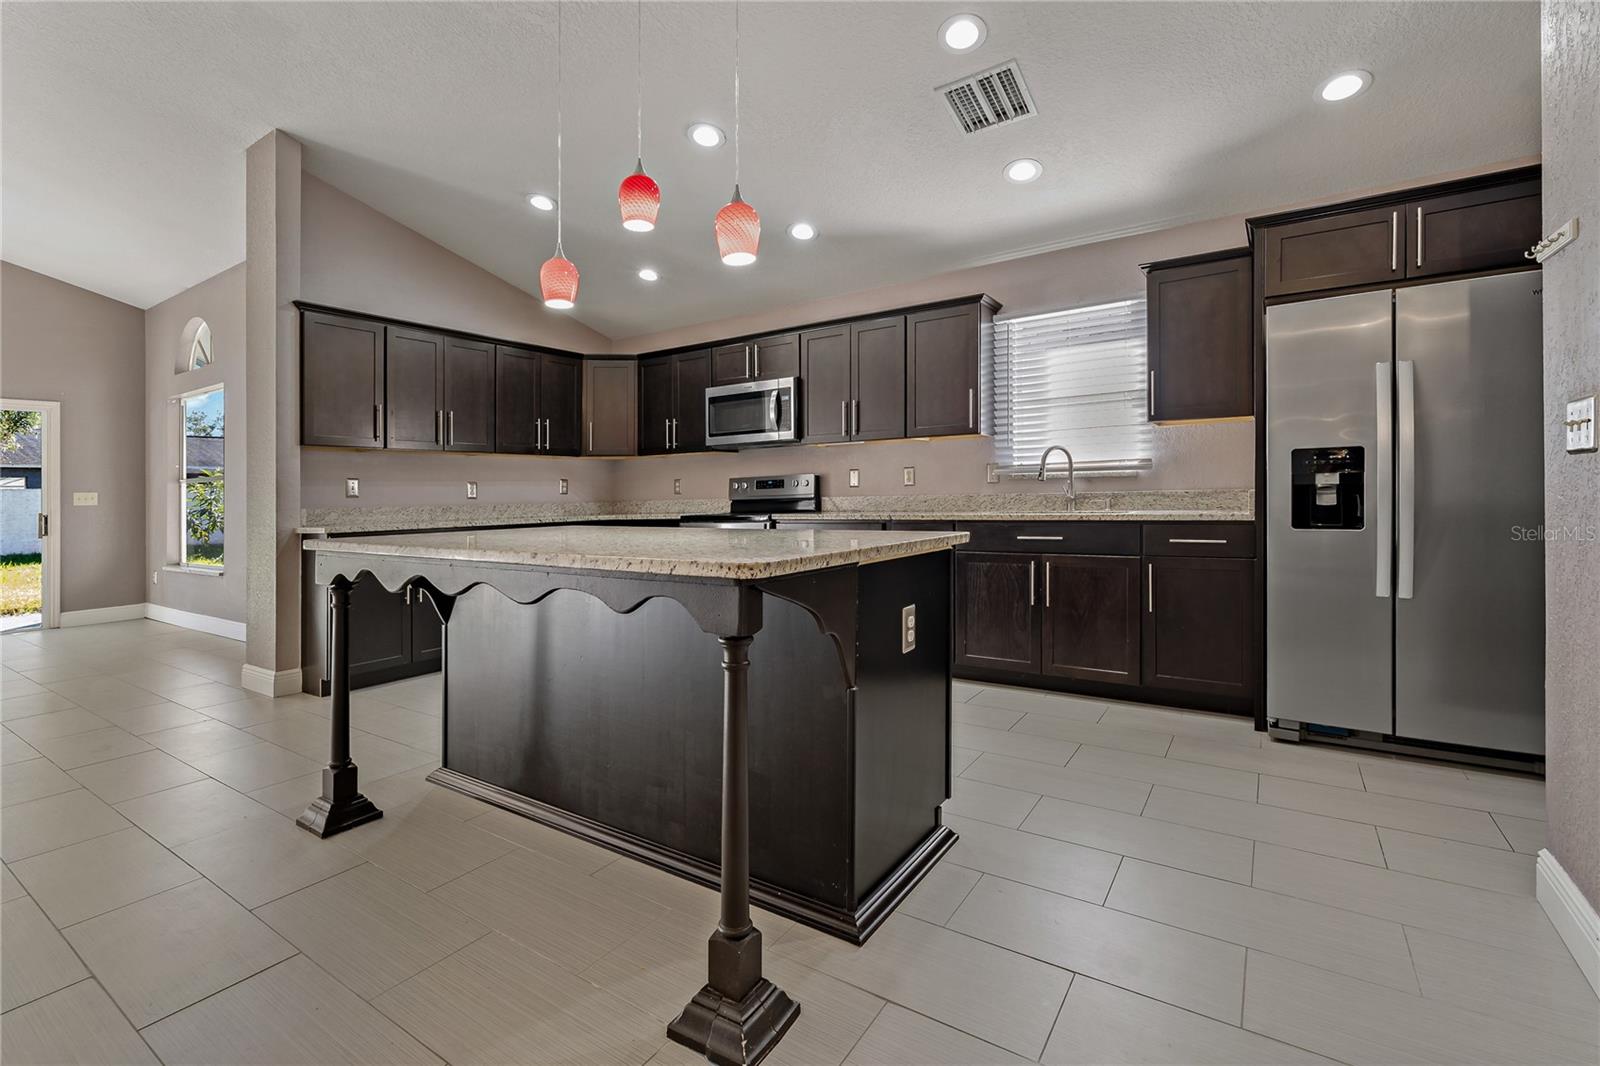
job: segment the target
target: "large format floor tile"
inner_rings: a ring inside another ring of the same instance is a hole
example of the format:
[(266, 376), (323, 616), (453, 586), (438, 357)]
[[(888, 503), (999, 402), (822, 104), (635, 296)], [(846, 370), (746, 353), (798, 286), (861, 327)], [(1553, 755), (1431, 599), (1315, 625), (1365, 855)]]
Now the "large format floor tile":
[(265, 741), (189, 758), (191, 764), (211, 777), (241, 792), (248, 792), (321, 771), (323, 764)]
[(998, 1047), (890, 1002), (884, 1007), (845, 1061), (850, 1066), (1020, 1066), (1029, 1061)]
[(1024, 712), (974, 703), (954, 704), (952, 711), (952, 721), (961, 724), (1000, 730), (1009, 730), (1024, 717)]
[(1379, 866), (1384, 864), (1383, 852), (1373, 825), (1241, 800), (1230, 799), (1156, 785), (1142, 811), (1146, 817), (1282, 845)]
[(160, 1062), (96, 981), (87, 979), (7, 1013), (0, 1028), (0, 1060), (18, 1064), (72, 1063), (84, 1066), (156, 1066)]
[(144, 1034), (168, 1066), (256, 1066), (261, 1063), (288, 1066), (331, 1066), (335, 1064), (437, 1064), (440, 1060), (403, 1030), (304, 958), (298, 955), (179, 1012), (148, 1028)]
[(203, 779), (205, 775), (197, 769), (158, 750), (150, 750), (77, 768), (70, 773), (74, 779), (106, 802), (112, 804)]
[(339, 835), (337, 841), (427, 892), (514, 850), (514, 843), (427, 806), (415, 803), (405, 807), (386, 810), (383, 818)]
[(1042, 1059), (1046, 1066), (1098, 1066), (1105, 1063), (1148, 1064), (1154, 1066), (1179, 1063), (1215, 1066), (1274, 1066), (1325, 1063), (1327, 1058), (1081, 975), (1075, 978)]
[(16, 763), (39, 758), (41, 753), (8, 729), (0, 728), (0, 765), (9, 766)]
[(982, 782), (967, 777), (958, 777), (952, 781), (950, 798), (942, 805), (946, 814), (968, 818), (1014, 828), (1020, 825), (1041, 798), (1036, 794)]
[(1262, 734), (1256, 733), (1249, 717), (1186, 711), (1140, 704), (1114, 702), (1109, 704), (1100, 721), (1104, 725), (1144, 729), (1179, 736), (1188, 736), (1260, 748), (1262, 744)]
[(100, 799), (83, 788), (9, 806), (0, 818), (0, 858), (12, 865), (24, 858), (117, 831), (128, 826), (128, 821)]
[(891, 916), (865, 946), (855, 948), (825, 935), (800, 928), (769, 951), (819, 969), (853, 985), (1030, 1059), (1039, 1056), (1072, 977), (1069, 972), (970, 937), (902, 915)]
[(1262, 775), (1259, 800), (1262, 804), (1300, 810), (1327, 816), (1492, 847), (1505, 847), (1505, 841), (1490, 814), (1481, 810), (1470, 810), (1363, 791)]
[(896, 912), (936, 924), (944, 924), (970, 892), (981, 876), (978, 871), (957, 865), (947, 854), (927, 873), (919, 884), (899, 906)]
[(1022, 824), (1023, 830), (1067, 841), (1119, 855), (1130, 856), (1246, 884), (1250, 882), (1253, 845), (1249, 839), (1180, 826), (1158, 820), (1045, 797)]
[(114, 726), (68, 736), (42, 739), (35, 745), (43, 755), (62, 768), (68, 770), (141, 752), (151, 750), (151, 746), (133, 734)]
[(1458, 777), (1410, 772), (1411, 764), (1396, 761), (1386, 762), (1362, 761), (1361, 772), (1367, 791), (1405, 797), (1418, 800), (1527, 818), (1542, 819), (1545, 815), (1545, 786), (1543, 781), (1505, 776)]
[(1002, 686), (983, 687), (968, 699), (968, 703), (1029, 713), (1041, 713), (1088, 722), (1098, 721), (1105, 712), (1105, 702), (1066, 694), (1045, 692), (1037, 690)]
[(48, 759), (38, 757), (7, 765), (0, 777), (0, 804), (5, 807), (71, 791), (81, 786), (77, 781)]
[(1544, 820), (1522, 818), (1501, 814), (1492, 814), (1493, 818), (1511, 848), (1519, 853), (1535, 855), (1546, 846), (1547, 825)]
[(1233, 1024), (1238, 1024), (1245, 949), (1219, 940), (1042, 890), (986, 876), (975, 888), (948, 923), (949, 928), (1081, 974), (1085, 974)]
[(23, 896), (0, 905), (0, 941), (5, 946), (0, 955), (0, 1011), (7, 1011), (78, 982), (89, 975), (75, 953), (32, 899)]
[(1106, 725), (1043, 713), (1035, 712), (1026, 715), (1011, 727), (1011, 731), (1101, 747), (1159, 756), (1166, 754), (1173, 741), (1173, 736), (1146, 730)]
[(1167, 753), (1169, 758), (1356, 789), (1363, 788), (1362, 776), (1355, 759), (1340, 752), (1307, 748), (1281, 743), (1267, 743), (1260, 747), (1243, 747), (1238, 744), (1189, 736), (1177, 737)]
[(1502, 850), (1379, 827), (1378, 832), (1389, 868), (1447, 881), (1518, 895), (1533, 896), (1535, 888), (1535, 857)]
[(1058, 839), (1041, 839), (1038, 835), (958, 817), (948, 817), (946, 822), (960, 837), (945, 858), (953, 864), (1097, 903), (1103, 902), (1118, 868), (1119, 855)]
[(64, 927), (196, 879), (199, 874), (137, 828), (129, 828), (48, 852), (14, 863), (11, 869), (58, 926)]
[(118, 803), (117, 810), (164, 845), (174, 847), (222, 832), (239, 829), (250, 820), (279, 817), (274, 811), (211, 779), (207, 778)]
[(36, 747), (43, 741), (90, 731), (107, 728), (111, 723), (88, 709), (72, 706), (67, 708), (8, 722), (7, 727), (16, 735)]
[(992, 754), (982, 754), (960, 773), (962, 778), (1071, 801), (1137, 814), (1143, 809), (1151, 790), (1150, 784), (1104, 774), (1091, 773), (1077, 768), (1052, 766), (1034, 761)]
[(1095, 747), (1085, 745), (1074, 754), (1069, 765), (1079, 769), (1105, 775), (1123, 777), (1156, 785), (1163, 785), (1238, 799), (1255, 800), (1257, 793), (1257, 774), (1243, 771), (1172, 759)]
[(295, 954), (294, 948), (217, 888), (201, 879), (67, 928), (64, 934), (133, 1023), (141, 1028)]
[(337, 843), (340, 838), (320, 839), (281, 817), (254, 819), (239, 828), (194, 840), (174, 848), (178, 855), (247, 908), (254, 908), (362, 864), (361, 856)]
[(1075, 742), (958, 723), (952, 724), (952, 739), (956, 746), (1059, 766), (1065, 765), (1079, 747)]

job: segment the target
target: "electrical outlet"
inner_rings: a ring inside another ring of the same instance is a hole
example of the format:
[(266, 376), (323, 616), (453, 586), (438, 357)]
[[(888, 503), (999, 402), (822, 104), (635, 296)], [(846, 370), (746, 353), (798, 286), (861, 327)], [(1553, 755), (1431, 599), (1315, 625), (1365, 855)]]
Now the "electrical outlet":
[(999, 469), (998, 464), (991, 462), (986, 465), (986, 482), (990, 484), (997, 484), (999, 481)]
[(569, 480), (563, 477), (559, 479), (559, 488), (558, 490), (560, 495), (565, 495), (569, 493)]
[(903, 467), (903, 486), (913, 486), (916, 484), (915, 467)]
[(159, 570), (155, 571), (152, 571), (152, 585), (159, 585)]
[(673, 491), (674, 495), (682, 495), (682, 489), (681, 478), (673, 478)]
[(98, 492), (74, 492), (72, 502), (74, 506), (98, 506)]
[(860, 470), (855, 468), (851, 468), (848, 473), (848, 483), (849, 487), (854, 488), (860, 487)]
[(1566, 451), (1570, 453), (1581, 452), (1592, 452), (1597, 450), (1595, 426), (1596, 406), (1596, 396), (1591, 396), (1568, 403), (1565, 423), (1566, 433)]
[(347, 478), (345, 481), (345, 496), (348, 498), (355, 498), (360, 496), (360, 483), (358, 478)]
[(916, 610), (915, 603), (902, 608), (901, 615), (901, 648), (903, 655), (912, 651), (916, 648)]
[(478, 499), (478, 483), (475, 481), (466, 481), (466, 498), (471, 499)]

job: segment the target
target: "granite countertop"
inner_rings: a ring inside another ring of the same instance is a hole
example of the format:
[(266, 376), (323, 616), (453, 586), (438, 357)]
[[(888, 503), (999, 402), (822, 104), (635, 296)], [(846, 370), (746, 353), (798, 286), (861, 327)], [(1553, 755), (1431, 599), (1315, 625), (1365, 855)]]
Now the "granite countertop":
[(1178, 521), (1254, 521), (1251, 511), (1228, 510), (1064, 511), (1057, 510), (1045, 511), (1033, 510), (1005, 512), (921, 512), (909, 511), (875, 512), (833, 511), (779, 517), (779, 521), (829, 522), (834, 521), (929, 521), (965, 523), (992, 521), (1016, 522), (1021, 521), (1126, 521), (1149, 522)]
[(539, 528), (422, 533), (305, 541), (304, 549), (335, 554), (363, 554), (439, 560), (668, 576), (754, 580), (845, 565), (859, 565), (948, 549), (969, 539), (965, 533), (803, 530), (746, 530), (559, 526)]

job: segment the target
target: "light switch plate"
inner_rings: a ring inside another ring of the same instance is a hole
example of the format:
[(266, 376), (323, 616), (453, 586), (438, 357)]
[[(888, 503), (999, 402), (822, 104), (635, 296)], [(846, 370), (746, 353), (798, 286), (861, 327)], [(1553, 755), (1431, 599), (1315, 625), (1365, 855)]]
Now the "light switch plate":
[(673, 491), (674, 495), (682, 495), (682, 486), (680, 478), (673, 478)]
[(74, 492), (72, 502), (74, 506), (98, 506), (98, 492)]
[(345, 481), (345, 496), (348, 498), (355, 498), (360, 496), (360, 486), (359, 479), (355, 478), (347, 478)]
[(848, 483), (849, 487), (854, 488), (860, 487), (860, 470), (855, 468), (851, 468), (848, 473)]
[(1570, 453), (1597, 451), (1595, 418), (1596, 410), (1596, 397), (1592, 395), (1568, 403), (1565, 423), (1566, 435), (1566, 451)]
[(559, 495), (565, 495), (569, 493), (569, 481), (567, 478), (563, 477), (559, 479)]
[(915, 473), (915, 467), (908, 466), (903, 468), (903, 485), (908, 486), (914, 486), (916, 482)]
[(915, 603), (902, 608), (901, 615), (901, 648), (903, 655), (912, 651), (916, 648), (916, 610)]
[(466, 481), (466, 496), (469, 500), (478, 498), (478, 485), (476, 481)]

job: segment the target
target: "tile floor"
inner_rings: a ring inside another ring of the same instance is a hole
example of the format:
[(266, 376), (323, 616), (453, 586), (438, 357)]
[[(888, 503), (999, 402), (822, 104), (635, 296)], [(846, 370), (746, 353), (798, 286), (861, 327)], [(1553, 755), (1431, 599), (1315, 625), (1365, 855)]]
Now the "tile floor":
[[(361, 691), (354, 699), (354, 753), (383, 820), (323, 842), (291, 823), (316, 790), (327, 743), (327, 701), (300, 696), (267, 701), (236, 688), (241, 645), (147, 621), (0, 637), (3, 926), (1, 1056), (7, 1063), (691, 1062), (665, 1039), (664, 1025), (702, 981), (704, 941), (717, 909), (713, 893), (425, 782), (437, 759), (437, 676)], [(1600, 1060), (1600, 1005), (1533, 898), (1533, 854), (1543, 843), (1543, 783), (1514, 775), (1269, 742), (1238, 719), (957, 683), (955, 785), (946, 815), (962, 839), (864, 949), (763, 914), (769, 971), (804, 1007), (772, 1063), (1042, 1063), (1575, 1062)]]

